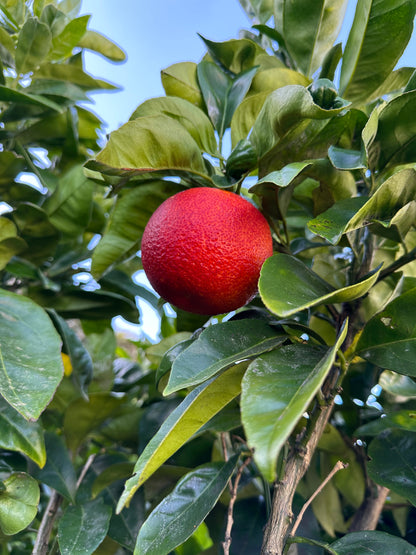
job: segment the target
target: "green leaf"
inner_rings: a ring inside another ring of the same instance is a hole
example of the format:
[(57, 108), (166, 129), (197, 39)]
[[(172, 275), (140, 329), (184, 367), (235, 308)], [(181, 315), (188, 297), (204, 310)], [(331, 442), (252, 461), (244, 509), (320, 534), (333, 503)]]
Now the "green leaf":
[(87, 30), (80, 40), (79, 40), (77, 45), (82, 48), (94, 51), (100, 54), (106, 58), (114, 62), (123, 62), (126, 58), (126, 54), (120, 47), (103, 35), (95, 31)]
[(416, 125), (412, 116), (416, 108), (416, 90), (412, 90), (397, 97), (373, 112), (374, 116), (369, 121), (363, 133), (364, 141), (372, 126), (370, 137), (365, 141), (370, 169), (382, 169), (386, 167), (413, 162), (416, 154)]
[(136, 253), (140, 247), (141, 238), (148, 220), (159, 205), (170, 196), (182, 190), (181, 186), (171, 182), (163, 181), (157, 181), (147, 185), (142, 185), (133, 189), (123, 191), (120, 195), (110, 217), (108, 227), (101, 240), (93, 252), (92, 261), (92, 273), (97, 279), (105, 272), (111, 269), (115, 264)]
[(74, 331), (70, 328), (64, 319), (59, 316), (56, 312), (52, 310), (50, 316), (63, 341), (63, 351), (69, 356), (72, 368), (71, 379), (77, 386), (85, 398), (87, 397), (87, 387), (91, 380), (93, 375), (93, 365), (91, 357), (89, 353)]
[(84, 89), (92, 90), (97, 89), (116, 89), (116, 86), (103, 80), (93, 78), (91, 75), (83, 71), (82, 67), (71, 64), (44, 63), (33, 73), (33, 80), (44, 79), (57, 80), (76, 85)]
[(129, 507), (124, 509), (119, 515), (114, 514), (112, 515), (108, 532), (108, 536), (118, 543), (132, 552), (133, 552), (139, 530), (146, 518), (146, 513), (144, 491), (140, 490), (134, 497), (131, 502)]
[(273, 0), (239, 0), (241, 5), (247, 14), (250, 18), (263, 24), (267, 22), (273, 14)]
[(182, 98), (201, 108), (203, 107), (203, 101), (197, 78), (197, 64), (193, 62), (182, 62), (180, 63), (176, 63), (161, 71), (161, 78), (163, 87), (165, 91), (166, 95)]
[(384, 370), (381, 374), (379, 378), (379, 384), (384, 390), (393, 395), (411, 398), (416, 398), (416, 383), (409, 377), (398, 374), (389, 370)]
[(51, 50), (48, 56), (48, 59), (53, 61), (60, 60), (69, 56), (72, 54), (74, 48), (79, 45), (79, 43), (86, 33), (89, 20), (91, 16), (89, 15), (85, 15), (80, 17), (70, 20), (61, 33), (57, 36), (53, 37)]
[[(118, 169), (136, 174), (167, 170), (185, 170), (192, 173), (205, 174), (205, 165), (198, 146), (190, 134), (180, 123), (165, 115), (155, 115), (138, 118), (128, 122), (117, 130), (111, 133), (110, 138), (106, 146), (96, 157), (96, 161), (105, 167)], [(101, 169), (93, 167), (92, 169)]]
[(246, 364), (242, 363), (234, 366), (219, 376), (195, 388), (182, 402), (178, 407), (173, 410), (143, 451), (135, 466), (134, 474), (126, 483), (125, 488), (117, 507), (117, 512), (121, 511), (124, 506), (128, 504), (136, 491), (163, 463), (183, 445), (208, 421), (239, 394), (241, 389), (241, 379), (246, 369)]
[(247, 319), (222, 323), (211, 326), (204, 330), (192, 344), (176, 357), (173, 363), (168, 383), (163, 393), (168, 395), (174, 392), (200, 383), (210, 378), (219, 372), (233, 365), (238, 361), (251, 358), (275, 348), (285, 341), (287, 336), (278, 332), (264, 321)]
[(64, 419), (64, 431), (69, 449), (75, 452), (79, 446), (91, 432), (99, 429), (106, 419), (113, 415), (122, 403), (123, 399), (112, 395), (109, 393), (95, 393), (90, 395), (89, 400), (77, 399), (71, 403), (67, 408)]
[(166, 555), (190, 537), (195, 530), (204, 520), (207, 515), (217, 502), (233, 473), (238, 457), (234, 456), (224, 463), (220, 462), (211, 463), (201, 466), (184, 476), (178, 483), (173, 490), (152, 512), (141, 528), (138, 537), (134, 553), (144, 555)]
[(91, 216), (92, 202), (94, 183), (85, 177), (82, 166), (73, 166), (73, 167), (59, 179), (58, 186), (51, 196), (46, 201), (43, 206), (52, 224), (64, 234), (70, 236), (76, 236), (80, 235), (88, 224)]
[(26, 20), (19, 34), (19, 38), (17, 44), (15, 57), (16, 63), (16, 71), (19, 73), (24, 73), (35, 70), (46, 57), (51, 47), (52, 37), (49, 27), (44, 23), (40, 21), (35, 17), (31, 17)]
[(277, 0), (275, 4), (275, 14), (282, 15), (275, 20), (276, 27), (283, 35), (286, 47), (291, 57), (302, 72), (310, 76), (321, 66), (326, 53), (332, 46), (339, 32), (347, 4), (346, 0), (321, 0), (311, 3), (306, 0)]
[(307, 161), (302, 162), (296, 162), (287, 165), (280, 170), (272, 172), (268, 174), (257, 182), (254, 186), (249, 188), (249, 193), (260, 194), (265, 189), (272, 188), (276, 190), (287, 187), (292, 184), (295, 179), (301, 175), (303, 171), (311, 166), (313, 162)]
[(11, 535), (16, 534), (27, 527), (36, 516), (40, 497), (39, 487), (35, 479), (23, 472), (13, 474), (3, 482), (5, 489), (0, 492), (0, 528), (4, 534)]
[(365, 326), (357, 345), (356, 352), (362, 357), (381, 367), (410, 376), (416, 376), (416, 369), (414, 363), (416, 355), (416, 328), (414, 315), (416, 308), (416, 287), (399, 296), (386, 306), (383, 311), (373, 317)]
[(207, 47), (208, 52), (215, 62), (229, 73), (237, 75), (250, 69), (256, 64), (256, 57), (267, 53), (253, 41), (247, 38), (237, 39), (233, 39), (222, 42), (213, 42), (199, 35)]
[(332, 145), (331, 146), (328, 151), (328, 156), (331, 162), (335, 168), (342, 170), (346, 170), (365, 169), (366, 167), (365, 161), (363, 159), (363, 155), (361, 151), (352, 150), (336, 147)]
[(12, 221), (4, 217), (0, 217), (0, 269), (4, 268), (13, 256), (21, 252), (27, 248), (27, 245), (23, 239), (17, 236), (17, 231), (16, 227)]
[(387, 429), (378, 435), (369, 445), (369, 454), (370, 460), (367, 467), (369, 475), (377, 484), (387, 487), (410, 501), (414, 505), (416, 505), (416, 433), (400, 429)]
[(130, 120), (140, 117), (163, 114), (172, 118), (181, 123), (190, 134), (203, 152), (207, 152), (213, 156), (218, 156), (218, 149), (213, 126), (208, 118), (203, 111), (188, 101), (181, 98), (168, 96), (149, 99), (139, 106), (133, 113)]
[(28, 94), (15, 90), (3, 85), (0, 85), (0, 100), (7, 102), (26, 104), (40, 106), (53, 109), (54, 111), (61, 112), (63, 111), (63, 107), (45, 97), (40, 96), (32, 94)]
[(61, 341), (46, 313), (30, 299), (4, 290), (0, 290), (0, 336), (2, 337), (0, 375), (0, 393), (12, 406), (28, 420), (37, 419), (48, 404), (63, 376), (63, 366), (61, 356)]
[(257, 66), (240, 73), (233, 79), (230, 77), (215, 64), (208, 61), (202, 61), (198, 66), (197, 72), (199, 82), (209, 115), (212, 122), (218, 132), (220, 137), (222, 137), (226, 129), (230, 126), (233, 114), (244, 98), (250, 87), (253, 78), (258, 68)]
[(412, 0), (396, 2), (388, 0), (366, 0), (357, 4), (354, 20), (345, 48), (340, 77), (340, 92), (342, 96), (355, 102), (365, 101), (385, 80), (391, 72), (402, 54), (410, 38), (412, 32), (415, 13), (415, 6)]
[(371, 421), (361, 426), (354, 432), (357, 437), (364, 436), (374, 436), (382, 432), (388, 428), (394, 429), (393, 428), (405, 430), (412, 432), (416, 432), (416, 414), (414, 411), (404, 410), (394, 412), (385, 414), (381, 417)]
[[(312, 131), (316, 136), (329, 122), (324, 121), (332, 118), (342, 111), (343, 107), (331, 109), (323, 109), (315, 103), (309, 91), (301, 85), (287, 85), (269, 94), (254, 124), (250, 139), (260, 158), (265, 157), (268, 153), (270, 157), (274, 156), (274, 150), (290, 131), (299, 133), (304, 131), (306, 127), (312, 123), (319, 123), (317, 130)], [(343, 122), (338, 117), (337, 127)], [(309, 136), (308, 141), (314, 138)], [(311, 135), (311, 129), (307, 133)]]
[(268, 259), (264, 264), (261, 273), (259, 283), (259, 291), (265, 305), (274, 313), (282, 317), (288, 317), (302, 310), (323, 304), (328, 304), (351, 301), (364, 295), (375, 283), (380, 272), (380, 268), (365, 279), (355, 284), (339, 289), (335, 289), (295, 257), (283, 254), (276, 254)]
[(34, 468), (31, 473), (38, 481), (43, 483), (55, 490), (68, 500), (74, 503), (77, 486), (76, 485), (77, 477), (67, 449), (61, 437), (52, 433), (47, 433), (45, 437), (47, 458), (45, 466), (41, 470)]
[(254, 448), (255, 461), (265, 478), (272, 483), (276, 477), (276, 463), (279, 452), (318, 391), (334, 362), (337, 351), (345, 338), (348, 326), (344, 326), (334, 346), (326, 351), (324, 349), (308, 345), (290, 345), (260, 356), (250, 364), (242, 381), (241, 411), (243, 425), (245, 429), (249, 446)]
[(46, 455), (44, 437), (42, 428), (38, 423), (28, 422), (2, 398), (0, 398), (0, 447), (7, 450), (16, 451), (24, 454), (34, 461), (38, 466), (43, 467), (46, 460)]
[(366, 531), (362, 532), (355, 532), (347, 534), (330, 545), (331, 548), (339, 555), (368, 555), (368, 553), (379, 553), (385, 555), (416, 555), (416, 548), (401, 538), (379, 531)]
[(93, 553), (103, 541), (108, 531), (111, 514), (111, 507), (105, 504), (101, 498), (79, 505), (69, 506), (66, 510), (59, 522), (58, 531), (58, 537), (59, 547), (62, 555), (89, 555)]

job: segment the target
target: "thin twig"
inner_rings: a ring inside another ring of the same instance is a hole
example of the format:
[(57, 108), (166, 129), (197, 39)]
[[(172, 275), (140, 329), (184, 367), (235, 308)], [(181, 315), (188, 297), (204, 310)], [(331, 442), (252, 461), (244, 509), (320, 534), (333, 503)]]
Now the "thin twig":
[(88, 457), (88, 458), (83, 468), (82, 469), (77, 481), (76, 487), (78, 489), (83, 480), (85, 476), (92, 464), (97, 454), (93, 454)]
[(242, 475), (245, 468), (250, 464), (252, 458), (250, 455), (243, 463), (237, 472), (231, 492), (231, 497), (228, 508), (227, 515), (227, 522), (224, 541), (222, 544), (224, 552), (224, 555), (229, 555), (230, 546), (232, 541), (231, 532), (234, 520), (233, 517), (233, 510), (237, 495), (238, 486)]
[(326, 485), (338, 471), (344, 469), (348, 467), (348, 463), (343, 463), (342, 461), (338, 461), (330, 472), (320, 485), (307, 501), (306, 501), (298, 515), (298, 516), (292, 528), (290, 535), (292, 537), (295, 535), (296, 531), (300, 524), (302, 519), (305, 512), (309, 506), (319, 493), (323, 490)]

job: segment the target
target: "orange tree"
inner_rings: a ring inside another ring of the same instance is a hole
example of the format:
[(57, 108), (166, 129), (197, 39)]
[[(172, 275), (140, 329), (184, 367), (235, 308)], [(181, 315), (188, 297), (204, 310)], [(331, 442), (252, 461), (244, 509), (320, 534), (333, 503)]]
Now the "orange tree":
[[(416, 75), (413, 68), (395, 67), (411, 35), (416, 8), (413, 0), (360, 1), (345, 48), (335, 43), (347, 3), (342, 0), (241, 1), (254, 26), (239, 39), (218, 43), (203, 38), (207, 51), (201, 63), (176, 63), (161, 72), (166, 96), (143, 102), (98, 154), (96, 129), (101, 121), (79, 104), (89, 90), (111, 86), (83, 72), (82, 48), (96, 49), (111, 59), (122, 60), (122, 52), (107, 39), (87, 28), (88, 16), (78, 17), (79, 1), (60, 1), (0, 1), (0, 141), (0, 189), (6, 210), (1, 217), (0, 364), (0, 524), (2, 553), (140, 554), (255, 553), (415, 554), (416, 440), (414, 417), (416, 362), (416, 169)], [(264, 213), (273, 235), (274, 253), (262, 266), (257, 296), (249, 304), (231, 313), (210, 318), (170, 309), (133, 279), (140, 266), (140, 242), (147, 221), (164, 199), (192, 187), (218, 187), (247, 197)], [(137, 323), (137, 296), (152, 304), (161, 316), (160, 342), (130, 341), (115, 335), (110, 323), (115, 314)], [(17, 178), (28, 173), (32, 186)]]

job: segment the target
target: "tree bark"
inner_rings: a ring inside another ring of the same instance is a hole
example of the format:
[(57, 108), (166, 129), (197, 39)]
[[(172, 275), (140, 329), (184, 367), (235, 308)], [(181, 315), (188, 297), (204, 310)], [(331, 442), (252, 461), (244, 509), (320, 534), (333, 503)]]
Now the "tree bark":
[(386, 500), (390, 490), (386, 487), (374, 484), (374, 486), (364, 500), (361, 506), (357, 512), (349, 529), (350, 532), (365, 530), (375, 530)]

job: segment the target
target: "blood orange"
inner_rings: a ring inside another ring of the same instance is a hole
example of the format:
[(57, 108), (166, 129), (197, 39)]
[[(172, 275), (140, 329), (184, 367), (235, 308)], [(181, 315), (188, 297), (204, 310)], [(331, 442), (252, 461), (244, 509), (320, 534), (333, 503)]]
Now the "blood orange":
[(197, 187), (175, 194), (160, 205), (151, 217), (145, 229), (142, 240), (142, 263), (147, 276), (154, 289), (167, 301), (186, 311), (208, 315), (225, 313), (243, 306), (255, 295), (261, 267), (266, 258), (272, 255), (272, 238), (268, 224), (262, 213), (248, 201), (234, 193), (215, 188)]

